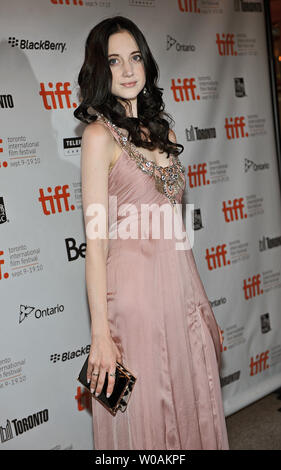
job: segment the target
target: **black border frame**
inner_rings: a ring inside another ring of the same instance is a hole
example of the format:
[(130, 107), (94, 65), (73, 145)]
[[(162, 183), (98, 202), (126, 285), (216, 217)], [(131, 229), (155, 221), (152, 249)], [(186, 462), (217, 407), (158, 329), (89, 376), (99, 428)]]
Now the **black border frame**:
[(275, 141), (276, 145), (277, 159), (279, 179), (280, 186), (281, 188), (281, 148), (280, 125), (280, 121), (278, 99), (277, 87), (275, 71), (274, 57), (273, 48), (272, 25), (272, 21), (270, 7), (270, 0), (263, 0), (264, 14), (266, 33), (266, 37), (268, 56), (268, 62), (270, 78), (271, 96), (274, 124)]

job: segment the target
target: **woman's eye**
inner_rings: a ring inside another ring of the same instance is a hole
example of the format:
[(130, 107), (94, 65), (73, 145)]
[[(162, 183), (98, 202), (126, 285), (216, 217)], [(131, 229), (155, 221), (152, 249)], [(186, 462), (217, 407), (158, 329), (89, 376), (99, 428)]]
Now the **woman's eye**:
[(113, 59), (109, 59), (109, 65), (114, 65), (116, 62), (113, 61), (117, 61), (117, 58), (111, 58)]
[(133, 58), (135, 61), (140, 61), (142, 59), (141, 55), (134, 55)]

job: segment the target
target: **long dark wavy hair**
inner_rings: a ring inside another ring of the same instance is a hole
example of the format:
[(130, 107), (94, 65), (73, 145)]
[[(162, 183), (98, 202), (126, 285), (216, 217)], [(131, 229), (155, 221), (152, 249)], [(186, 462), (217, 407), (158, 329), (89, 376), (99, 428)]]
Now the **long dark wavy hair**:
[[(84, 62), (78, 76), (78, 83), (80, 88), (79, 95), (80, 105), (75, 109), (74, 116), (85, 124), (96, 120), (95, 110), (101, 113), (118, 127), (128, 130), (128, 139), (137, 146), (153, 150), (157, 148), (170, 154), (178, 155), (185, 149), (181, 144), (171, 142), (168, 137), (170, 127), (174, 122), (170, 115), (164, 111), (165, 106), (162, 98), (163, 88), (158, 87), (159, 70), (144, 36), (137, 26), (130, 19), (120, 16), (104, 19), (92, 29), (86, 38)], [(108, 41), (111, 34), (127, 30), (134, 38), (140, 50), (144, 66), (146, 79), (146, 93), (140, 92), (137, 98), (137, 109), (138, 117), (127, 117), (125, 108), (111, 92), (112, 76), (108, 58)], [(146, 127), (149, 131), (150, 142), (141, 138), (143, 134), (140, 126)]]

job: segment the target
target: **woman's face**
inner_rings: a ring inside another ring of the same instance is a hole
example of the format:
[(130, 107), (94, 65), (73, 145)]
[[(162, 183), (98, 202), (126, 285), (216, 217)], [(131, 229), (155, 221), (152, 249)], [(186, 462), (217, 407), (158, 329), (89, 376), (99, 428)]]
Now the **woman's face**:
[(112, 74), (112, 87), (111, 91), (113, 95), (130, 100), (135, 100), (144, 87), (146, 79), (144, 65), (138, 45), (132, 35), (127, 30), (110, 35), (108, 43), (108, 58), (109, 64)]

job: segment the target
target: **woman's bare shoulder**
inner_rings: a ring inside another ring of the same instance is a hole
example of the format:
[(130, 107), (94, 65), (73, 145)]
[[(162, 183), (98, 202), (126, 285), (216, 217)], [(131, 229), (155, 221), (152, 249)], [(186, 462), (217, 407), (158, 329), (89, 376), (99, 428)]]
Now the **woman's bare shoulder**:
[(88, 124), (87, 125), (84, 130), (82, 135), (82, 139), (87, 139), (87, 140), (91, 139), (91, 140), (95, 138), (100, 140), (101, 141), (105, 141), (109, 142), (112, 138), (111, 133), (104, 123), (102, 123), (97, 120)]

